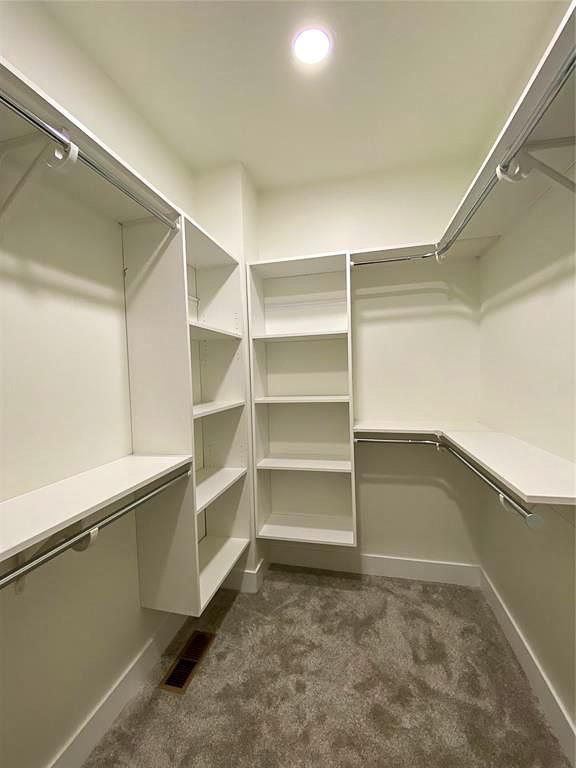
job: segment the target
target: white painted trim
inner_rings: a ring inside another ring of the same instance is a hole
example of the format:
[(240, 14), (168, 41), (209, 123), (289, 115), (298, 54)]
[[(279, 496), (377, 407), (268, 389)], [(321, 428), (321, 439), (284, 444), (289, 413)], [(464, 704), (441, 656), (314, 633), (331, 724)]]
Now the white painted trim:
[(576, 727), (542, 666), (512, 614), (494, 585), (482, 569), (480, 585), (486, 599), (501, 627), (528, 679), (533, 690), (539, 701), (550, 726), (556, 736), (572, 765), (576, 763)]
[(162, 653), (187, 619), (187, 617), (168, 613), (157, 631), (147, 642), (99, 702), (88, 715), (58, 753), (46, 763), (46, 768), (77, 768), (82, 765), (110, 727), (123, 708), (139, 691), (148, 680), (151, 670), (161, 658)]
[(295, 546), (283, 543), (271, 542), (268, 549), (270, 562), (282, 564), (330, 570), (426, 581), (476, 587), (480, 586), (480, 566), (473, 564), (444, 561), (436, 561), (362, 553), (351, 550)]
[(223, 586), (226, 588), (235, 590), (246, 593), (255, 594), (260, 590), (263, 582), (265, 573), (267, 569), (267, 565), (262, 558), (255, 569), (233, 569)]

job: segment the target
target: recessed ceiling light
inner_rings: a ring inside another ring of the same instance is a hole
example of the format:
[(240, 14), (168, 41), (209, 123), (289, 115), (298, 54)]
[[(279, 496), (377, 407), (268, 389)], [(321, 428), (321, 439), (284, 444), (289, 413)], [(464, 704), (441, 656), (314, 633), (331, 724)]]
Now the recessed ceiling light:
[(292, 44), (293, 53), (300, 62), (307, 64), (316, 64), (323, 60), (328, 54), (332, 46), (332, 42), (330, 37), (326, 31), (320, 28), (308, 28), (299, 32), (295, 37)]

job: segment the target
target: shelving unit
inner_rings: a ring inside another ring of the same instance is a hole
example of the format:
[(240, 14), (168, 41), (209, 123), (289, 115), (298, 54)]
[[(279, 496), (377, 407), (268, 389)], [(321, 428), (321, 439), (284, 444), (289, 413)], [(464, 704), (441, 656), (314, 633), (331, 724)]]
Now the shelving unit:
[(185, 222), (188, 310), (190, 336), (194, 438), (195, 500), (199, 568), (198, 575), (200, 611), (204, 608), (249, 545), (251, 526), (251, 484), (246, 482), (250, 436), (246, 398), (246, 369), (248, 362), (247, 348), (243, 341), (242, 278), (238, 262), (220, 247), (212, 244), (208, 253), (191, 222)]
[(255, 467), (256, 529), (258, 538), (353, 546), (356, 540), (353, 453), (351, 445), (349, 317), (350, 313), (349, 280), (346, 255), (329, 255), (261, 262), (249, 266), (249, 303), (251, 322), (251, 346)]
[[(193, 474), (189, 491), (178, 510), (168, 511), (162, 515), (142, 514), (139, 521), (139, 554), (141, 590), (145, 607), (198, 616), (247, 548), (251, 538), (251, 484), (248, 480), (250, 437), (246, 407), (247, 349), (243, 334), (242, 281), (238, 263), (186, 216), (177, 237), (178, 252), (170, 262), (172, 285), (168, 286), (166, 278), (157, 282), (155, 295), (170, 301), (157, 321), (169, 325), (172, 339), (171, 349), (181, 369), (178, 376), (179, 423), (193, 458)], [(145, 227), (141, 225), (125, 234), (125, 252), (128, 261), (141, 253)], [(165, 376), (163, 366), (150, 366), (149, 375), (158, 384), (148, 393), (146, 379), (142, 379), (141, 397), (160, 396), (158, 389)], [(128, 324), (140, 336), (132, 305)], [(151, 296), (146, 311), (149, 316)]]

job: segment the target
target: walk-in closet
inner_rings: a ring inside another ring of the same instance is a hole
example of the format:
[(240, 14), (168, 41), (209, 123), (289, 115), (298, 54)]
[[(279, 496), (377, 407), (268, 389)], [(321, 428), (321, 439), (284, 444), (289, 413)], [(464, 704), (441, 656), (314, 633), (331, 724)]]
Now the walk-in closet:
[(0, 767), (16, 768), (570, 768), (576, 761), (576, 3), (565, 0), (272, 2), (0, 0)]

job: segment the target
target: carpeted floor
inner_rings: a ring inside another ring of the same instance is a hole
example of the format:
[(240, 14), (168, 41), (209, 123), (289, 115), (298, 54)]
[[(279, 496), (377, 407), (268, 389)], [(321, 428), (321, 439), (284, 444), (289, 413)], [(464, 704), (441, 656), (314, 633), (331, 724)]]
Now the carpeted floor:
[[(124, 711), (83, 768), (570, 768), (540, 713), (522, 671), (479, 591), (467, 588), (390, 579), (275, 568), (269, 571), (259, 595), (240, 595), (222, 590), (201, 619), (191, 621), (169, 650), (173, 654), (194, 627), (217, 631), (217, 638), (184, 696), (163, 691), (151, 684)], [(158, 678), (171, 661), (168, 653), (156, 673)]]

